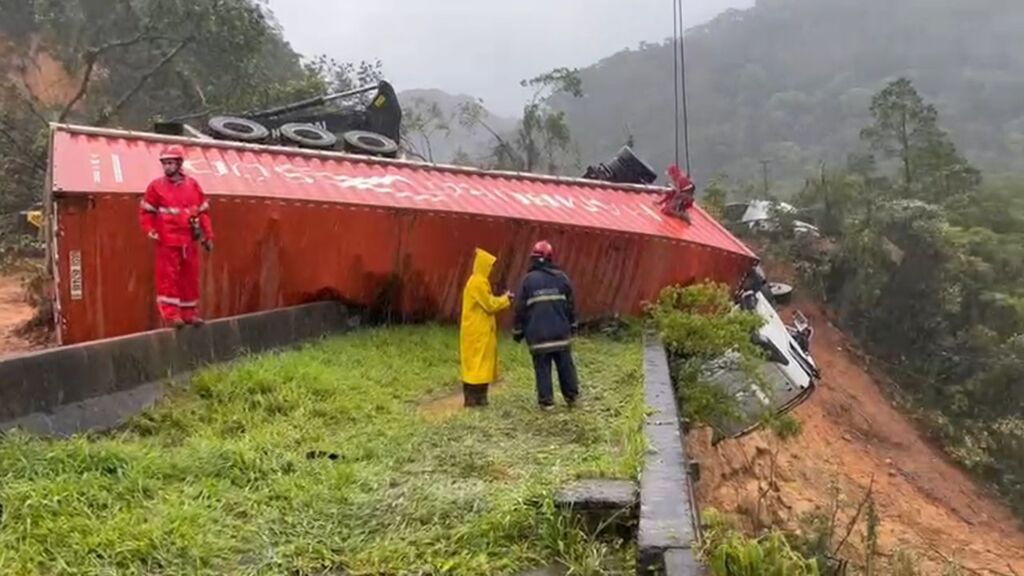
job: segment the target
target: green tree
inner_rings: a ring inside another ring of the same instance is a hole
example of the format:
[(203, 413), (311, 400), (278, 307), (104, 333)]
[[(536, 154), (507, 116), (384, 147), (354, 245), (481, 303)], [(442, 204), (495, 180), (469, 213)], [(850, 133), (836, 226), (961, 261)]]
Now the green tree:
[(701, 192), (700, 206), (713, 217), (720, 220), (724, 217), (728, 196), (728, 182), (726, 177), (720, 175), (711, 179)]
[(572, 150), (572, 136), (564, 112), (551, 108), (550, 101), (553, 96), (565, 94), (577, 99), (583, 96), (582, 82), (576, 69), (559, 68), (533, 78), (521, 81), (521, 86), (535, 89), (530, 99), (524, 106), (522, 117), (514, 134), (502, 135), (486, 122), (487, 112), (479, 101), (465, 104), (460, 107), (460, 122), (467, 128), (483, 128), (494, 138), (491, 154), (493, 168), (513, 171), (557, 173), (563, 167), (564, 156)]
[[(288, 46), (270, 12), (257, 0), (20, 0), (4, 0), (0, 8), (0, 34), (16, 39), (0, 63), (0, 165), (6, 177), (0, 181), (0, 211), (21, 209), (40, 197), (46, 166), (48, 122), (68, 122), (145, 129), (156, 116), (173, 117), (189, 113), (196, 116), (215, 112), (238, 113), (334, 89), (342, 89), (379, 78), (380, 63), (345, 64), (322, 58), (303, 65), (298, 55)], [(42, 93), (30, 74), (54, 58), (62, 65), (64, 77), (56, 79), (67, 88), (54, 94)]]
[(809, 211), (812, 215), (820, 230), (827, 235), (835, 237), (841, 235), (846, 227), (860, 219), (870, 207), (874, 200), (869, 198), (863, 179), (845, 171), (829, 171), (823, 165), (820, 174), (817, 178), (808, 178), (804, 186), (794, 199), (797, 205)]
[[(705, 24), (687, 37), (691, 148), (693, 164), (698, 174), (728, 173), (738, 181), (761, 179), (761, 168), (756, 159), (770, 158), (777, 191), (800, 188), (804, 176), (823, 160), (836, 167), (857, 144), (861, 128), (868, 123), (871, 95), (895, 77), (908, 74), (921, 94), (933, 99), (959, 149), (989, 176), (1024, 171), (1024, 116), (1017, 96), (1024, 92), (1024, 38), (1019, 32), (1024, 18), (1024, 3), (1003, 2), (996, 11), (990, 5), (952, 0), (895, 0), (887, 2), (790, 0), (759, 3), (747, 10), (725, 14)], [(670, 126), (673, 90), (647, 89), (663, 85), (673, 57), (672, 41), (614, 53), (580, 70), (588, 93), (586, 100), (560, 99), (557, 106), (567, 112), (572, 131), (585, 159), (609, 158), (621, 144), (622, 125), (626, 122), (642, 146), (645, 159), (654, 166), (668, 166), (675, 156)], [(836, 38), (836, 31), (869, 30), (873, 33)], [(922, 15), (927, 13), (927, 26), (921, 26)]]
[(909, 82), (897, 81), (873, 98), (874, 123), (862, 132), (880, 158), (866, 155), (851, 156), (847, 171), (825, 171), (808, 181), (796, 202), (816, 214), (822, 229), (835, 241), (825, 264), (811, 269), (822, 272), (824, 292), (837, 313), (841, 326), (886, 367), (900, 388), (923, 413), (932, 430), (953, 457), (998, 487), (1016, 510), (1024, 515), (1024, 426), (1020, 418), (1024, 402), (1018, 383), (1024, 375), (1024, 274), (1024, 181), (1004, 180), (982, 184), (979, 176), (963, 159), (941, 127), (937, 111), (920, 98)]
[(420, 98), (411, 101), (405, 108), (402, 121), (402, 141), (407, 153), (417, 158), (430, 162), (435, 162), (434, 149), (435, 138), (448, 136), (451, 132), (455, 114), (446, 114), (437, 102), (428, 102)]
[(306, 64), (306, 71), (313, 78), (322, 79), (325, 89), (331, 92), (341, 92), (364, 86), (378, 83), (383, 77), (383, 65), (380, 60), (368, 61), (362, 61), (358, 63), (340, 61), (324, 55), (320, 55)]
[(939, 116), (935, 106), (925, 103), (909, 79), (901, 78), (891, 83), (873, 98), (870, 109), (874, 122), (862, 131), (862, 138), (886, 159), (897, 161), (900, 167), (898, 179), (902, 195), (927, 201), (942, 202), (954, 196), (972, 192), (980, 183), (980, 173), (961, 156), (947, 134), (939, 126)]
[(457, 166), (476, 167), (477, 165), (473, 159), (463, 148), (458, 147), (453, 155), (451, 162), (452, 164)]
[(647, 312), (672, 359), (672, 373), (681, 401), (683, 417), (694, 425), (720, 427), (742, 417), (738, 401), (729, 391), (705, 381), (703, 371), (709, 364), (728, 354), (735, 354), (740, 368), (750, 375), (752, 380), (756, 379), (756, 363), (762, 359), (762, 352), (753, 342), (751, 336), (763, 323), (763, 319), (755, 313), (737, 309), (728, 286), (704, 283), (685, 287), (679, 286), (665, 288)]

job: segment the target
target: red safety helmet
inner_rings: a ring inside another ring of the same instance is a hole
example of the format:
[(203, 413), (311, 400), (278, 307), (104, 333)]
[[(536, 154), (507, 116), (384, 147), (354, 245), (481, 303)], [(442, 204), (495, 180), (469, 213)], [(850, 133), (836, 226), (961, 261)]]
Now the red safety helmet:
[(553, 256), (553, 249), (550, 243), (546, 241), (539, 241), (534, 246), (531, 253), (532, 256), (550, 260)]
[(184, 157), (184, 152), (182, 147), (177, 145), (172, 145), (163, 149), (159, 157), (160, 161), (177, 159), (175, 160), (183, 161)]

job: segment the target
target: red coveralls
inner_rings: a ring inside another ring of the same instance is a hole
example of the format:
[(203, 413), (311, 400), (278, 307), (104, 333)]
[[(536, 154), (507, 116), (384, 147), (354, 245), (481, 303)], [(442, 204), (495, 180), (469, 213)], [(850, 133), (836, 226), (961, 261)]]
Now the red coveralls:
[(183, 173), (180, 179), (174, 180), (165, 176), (152, 181), (147, 188), (140, 209), (140, 222), (143, 230), (148, 236), (156, 234), (156, 283), (157, 301), (162, 319), (171, 322), (180, 319), (188, 323), (195, 319), (199, 301), (199, 283), (200, 277), (199, 254), (197, 243), (192, 237), (190, 218), (196, 216), (207, 240), (213, 241), (212, 223), (208, 213), (209, 206), (204, 193), (197, 181)]
[(695, 186), (689, 176), (675, 165), (671, 165), (667, 171), (672, 183), (673, 190), (658, 201), (662, 208), (663, 213), (682, 218), (685, 222), (690, 222), (689, 210), (694, 205)]

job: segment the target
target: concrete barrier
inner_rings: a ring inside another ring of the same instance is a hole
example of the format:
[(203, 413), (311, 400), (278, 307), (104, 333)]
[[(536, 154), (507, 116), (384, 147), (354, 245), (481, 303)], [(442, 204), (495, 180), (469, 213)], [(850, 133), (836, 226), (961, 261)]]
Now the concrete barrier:
[(645, 340), (644, 376), (645, 396), (649, 414), (645, 427), (648, 448), (640, 481), (640, 515), (637, 535), (638, 553), (637, 574), (663, 574), (667, 576), (696, 576), (703, 573), (696, 559), (693, 547), (699, 536), (699, 525), (689, 472), (690, 466), (685, 452), (675, 392), (671, 380), (666, 353), (661, 342), (648, 336)]
[(347, 329), (349, 325), (346, 307), (336, 302), (320, 302), (311, 304), (212, 321), (202, 327), (177, 330), (160, 330), (31, 353), (0, 361), (0, 430), (20, 426), (36, 432), (64, 435), (113, 424), (127, 412), (136, 411), (161, 394), (161, 384), (209, 364), (228, 361), (248, 353), (257, 353), (287, 346)]

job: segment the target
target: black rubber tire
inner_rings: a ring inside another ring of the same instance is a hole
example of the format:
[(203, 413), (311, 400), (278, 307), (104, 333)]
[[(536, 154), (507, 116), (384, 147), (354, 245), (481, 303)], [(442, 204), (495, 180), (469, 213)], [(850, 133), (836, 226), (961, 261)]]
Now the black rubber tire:
[(335, 135), (315, 125), (306, 123), (289, 123), (281, 126), (280, 131), (283, 138), (291, 142), (307, 148), (325, 149), (334, 147), (338, 140)]
[(269, 130), (261, 124), (252, 120), (244, 118), (227, 116), (215, 116), (208, 121), (208, 127), (218, 138), (247, 142), (261, 142), (267, 139), (270, 134)]
[(386, 136), (373, 132), (358, 130), (352, 130), (343, 134), (346, 150), (351, 152), (383, 156), (392, 156), (396, 154), (398, 150), (398, 145), (391, 139)]
[(791, 300), (794, 290), (792, 286), (782, 283), (770, 282), (768, 285), (768, 289), (772, 296), (772, 298), (776, 304), (782, 305), (786, 304)]

